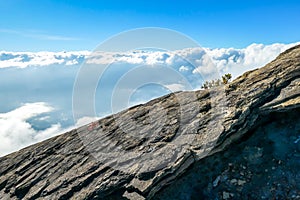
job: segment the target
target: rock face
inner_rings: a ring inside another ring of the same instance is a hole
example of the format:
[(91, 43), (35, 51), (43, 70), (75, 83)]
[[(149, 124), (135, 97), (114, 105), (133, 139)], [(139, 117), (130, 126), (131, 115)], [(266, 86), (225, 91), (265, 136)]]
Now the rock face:
[(300, 199), (300, 45), (280, 54), (274, 61), (262, 68), (248, 72), (224, 87), (192, 92), (179, 92), (159, 98), (108, 117), (0, 158), (0, 199), (250, 199)]

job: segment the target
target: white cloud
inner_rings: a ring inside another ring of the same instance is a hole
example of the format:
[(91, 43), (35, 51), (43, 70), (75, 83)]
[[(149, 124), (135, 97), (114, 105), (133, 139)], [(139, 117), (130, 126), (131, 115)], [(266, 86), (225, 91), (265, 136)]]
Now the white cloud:
[(32, 142), (34, 143), (40, 141), (50, 138), (56, 135), (60, 134), (64, 132), (62, 129), (60, 124), (52, 124), (54, 125), (50, 125), (52, 126), (42, 131), (38, 131), (34, 137)]
[(189, 70), (190, 69), (186, 66), (182, 65), (179, 69), (180, 72), (184, 72)]
[(65, 130), (62, 130), (60, 124), (54, 124), (48, 128), (44, 130), (39, 131), (35, 130), (32, 125), (27, 121), (32, 118), (40, 115), (44, 113), (48, 113), (53, 111), (52, 107), (43, 102), (38, 102), (36, 103), (27, 103), (16, 109), (6, 113), (0, 113), (0, 128), (1, 126), (0, 139), (1, 143), (0, 148), (0, 156), (7, 154), (29, 145), (43, 140), (63, 132)]
[(269, 45), (257, 44), (252, 44), (247, 47), (243, 49), (235, 49), (231, 48), (225, 49), (226, 48), (214, 49), (205, 49), (207, 53), (220, 72), (221, 74), (228, 73), (232, 73), (234, 78), (247, 71), (257, 68), (262, 67), (274, 59), (282, 52), (298, 44), (299, 43), (285, 44), (281, 44), (277, 43)]
[(87, 63), (92, 64), (103, 64), (105, 65), (113, 63), (119, 63), (140, 64), (145, 64), (149, 65), (158, 64), (165, 64), (167, 59), (171, 56), (172, 56), (172, 52), (148, 51), (138, 50), (134, 50), (136, 51), (124, 52), (94, 52), (90, 54), (90, 55), (86, 57), (87, 61)]
[(75, 60), (72, 60), (66, 61), (65, 65), (69, 66), (74, 65), (76, 65), (80, 63), (78, 61), (74, 59)]
[(43, 113), (48, 113), (54, 110), (53, 109), (53, 108), (45, 103), (43, 102), (38, 102), (36, 103), (28, 103), (12, 111), (5, 113), (0, 113), (0, 119), (5, 120), (10, 119), (14, 119), (21, 120), (21, 121), (29, 119), (35, 116), (39, 115)]
[(81, 64), (84, 60), (90, 64), (102, 64), (107, 65), (113, 63), (136, 64), (145, 64), (149, 65), (164, 64), (178, 69), (179, 72), (186, 72), (190, 71), (194, 73), (198, 72), (206, 76), (213, 73), (216, 68), (220, 74), (228, 73), (232, 73), (234, 77), (239, 75), (246, 71), (263, 66), (275, 58), (279, 53), (299, 43), (287, 44), (277, 44), (266, 45), (260, 44), (252, 44), (243, 49), (225, 48), (212, 49), (206, 48), (189, 48), (170, 52), (154, 51), (136, 50), (128, 52), (93, 52), (85, 51), (63, 52), (10, 52), (0, 51), (0, 68), (15, 67), (24, 68), (31, 66), (47, 66), (57, 64), (55, 65), (69, 66)]
[(25, 68), (31, 66), (47, 66), (56, 64), (61, 65), (75, 65), (82, 61), (89, 53), (88, 51), (61, 52), (12, 52), (0, 51), (0, 68), (6, 68), (10, 67)]
[(88, 124), (95, 121), (99, 119), (98, 117), (91, 117), (85, 116), (87, 117), (83, 117), (79, 119), (78, 119), (75, 126), (78, 127)]
[(49, 117), (51, 116), (46, 116), (38, 118), (39, 121), (45, 121), (51, 118)]
[(181, 84), (177, 83), (175, 83), (173, 84), (165, 85), (166, 88), (173, 92), (181, 91), (185, 90), (185, 86)]
[(218, 78), (218, 73), (219, 73), (215, 65), (212, 61), (209, 55), (207, 54), (206, 54), (202, 56), (201, 61), (202, 62), (197, 61), (199, 64), (193, 71), (194, 74), (197, 73), (201, 74), (203, 76), (207, 79), (214, 79)]
[[(3, 156), (32, 144), (39, 142), (52, 137), (66, 132), (78, 127), (82, 126), (99, 119), (99, 117), (85, 117), (78, 119), (75, 126), (70, 126), (66, 128), (61, 127), (60, 123), (50, 125), (50, 127), (43, 130), (35, 130), (29, 119), (35, 118), (39, 121), (47, 120), (51, 117), (48, 116), (38, 117), (39, 115), (55, 111), (53, 107), (43, 102), (37, 102), (35, 103), (27, 103), (18, 108), (8, 112), (4, 113), (0, 113), (0, 125), (1, 129), (0, 134), (0, 156)], [(103, 113), (102, 116), (108, 115), (108, 113)]]

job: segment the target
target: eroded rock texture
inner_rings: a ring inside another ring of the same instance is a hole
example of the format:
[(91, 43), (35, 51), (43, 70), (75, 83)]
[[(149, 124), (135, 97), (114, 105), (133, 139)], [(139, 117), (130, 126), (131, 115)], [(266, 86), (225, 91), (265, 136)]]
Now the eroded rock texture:
[(300, 45), (280, 54), (277, 59), (262, 68), (246, 73), (224, 87), (192, 92), (179, 92), (162, 97), (105, 118), (98, 121), (0, 158), (0, 199), (248, 199), (300, 199), (300, 74)]

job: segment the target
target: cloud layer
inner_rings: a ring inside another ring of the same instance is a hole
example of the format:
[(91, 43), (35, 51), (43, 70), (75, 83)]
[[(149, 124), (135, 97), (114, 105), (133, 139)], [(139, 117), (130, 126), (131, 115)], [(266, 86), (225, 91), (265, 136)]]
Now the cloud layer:
[[(59, 123), (50, 125), (52, 126), (43, 130), (35, 130), (32, 125), (27, 121), (33, 118), (39, 117), (41, 114), (45, 114), (54, 111), (52, 107), (43, 102), (38, 102), (36, 103), (29, 103), (22, 106), (6, 113), (0, 113), (0, 125), (1, 129), (0, 134), (0, 139), (1, 143), (0, 148), (0, 156), (34, 143), (38, 142), (53, 136), (60, 133), (61, 127)], [(47, 119), (45, 116), (38, 119), (43, 121), (43, 120)]]
[(66, 66), (75, 65), (82, 62), (86, 56), (90, 54), (90, 52), (86, 51), (64, 52), (12, 52), (0, 51), (0, 68), (7, 68), (11, 67), (24, 68), (34, 66), (40, 67), (52, 65), (64, 65)]
[(98, 64), (107, 65), (112, 63), (135, 64), (144, 64), (148, 65), (163, 64), (177, 68), (181, 72), (186, 72), (191, 71), (195, 73), (211, 73), (207, 64), (211, 62), (216, 66), (220, 73), (224, 73), (229, 72), (236, 76), (248, 70), (263, 66), (275, 58), (279, 53), (299, 43), (287, 44), (281, 44), (277, 43), (272, 45), (254, 44), (242, 49), (226, 48), (213, 49), (205, 48), (189, 48), (170, 52), (137, 50), (129, 52), (93, 52), (86, 51), (64, 52), (12, 52), (0, 51), (0, 68), (7, 68), (11, 67), (24, 68), (32, 66), (41, 67), (53, 65), (72, 66), (81, 64), (85, 61), (91, 64)]

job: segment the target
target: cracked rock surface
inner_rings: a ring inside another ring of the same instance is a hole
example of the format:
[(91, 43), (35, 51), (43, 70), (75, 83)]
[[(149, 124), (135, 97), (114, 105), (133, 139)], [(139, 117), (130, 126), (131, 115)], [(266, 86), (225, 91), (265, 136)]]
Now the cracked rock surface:
[(167, 95), (128, 109), (95, 122), (0, 158), (0, 199), (140, 199), (283, 199), (300, 199), (300, 117), (300, 46), (296, 46), (279, 55), (276, 59), (262, 68), (245, 73), (226, 86), (207, 90), (179, 92)]

